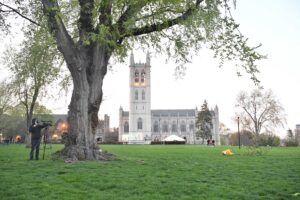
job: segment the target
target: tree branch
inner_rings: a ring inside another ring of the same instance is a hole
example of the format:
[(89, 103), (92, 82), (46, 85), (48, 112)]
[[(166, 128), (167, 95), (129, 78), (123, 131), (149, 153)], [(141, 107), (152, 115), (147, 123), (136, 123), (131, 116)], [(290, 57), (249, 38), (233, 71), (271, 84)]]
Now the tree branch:
[(12, 8), (12, 7), (0, 2), (0, 5), (2, 5), (6, 7), (11, 10), (11, 11), (15, 13), (21, 17), (38, 26), (40, 26), (40, 24), (31, 19), (27, 17), (21, 13), (16, 9)]
[(265, 113), (269, 111), (269, 108), (267, 104), (266, 106), (260, 115), (258, 119), (258, 122), (262, 124), (264, 120), (265, 116)]
[(102, 0), (100, 6), (99, 11), (100, 15), (99, 16), (99, 20), (100, 24), (103, 24), (110, 27), (112, 23), (111, 17), (110, 17), (112, 9), (112, 1), (110, 0)]
[(57, 0), (42, 0), (44, 13), (47, 16), (48, 20), (49, 27), (52, 33), (56, 34), (55, 35), (56, 40), (58, 48), (64, 56), (65, 60), (69, 63), (68, 67), (71, 68), (76, 65), (78, 53), (78, 51), (74, 42), (66, 29), (66, 28), (59, 14), (59, 6), (57, 2)]
[(30, 104), (29, 114), (32, 115), (33, 113), (35, 104), (39, 93), (39, 86), (36, 86), (34, 90), (34, 93), (32, 98), (32, 102)]
[(94, 31), (93, 24), (93, 18), (92, 14), (94, 9), (94, 4), (95, 4), (94, 0), (79, 0), (80, 10), (80, 14), (78, 22), (78, 26), (79, 30), (80, 39), (82, 42), (85, 38), (84, 37), (88, 32), (92, 32)]
[(150, 33), (162, 30), (178, 24), (181, 22), (182, 22), (192, 15), (195, 9), (198, 9), (198, 7), (203, 0), (196, 0), (195, 5), (186, 10), (183, 14), (173, 19), (170, 19), (161, 23), (151, 24), (153, 25), (147, 25), (143, 27), (138, 28), (134, 28), (130, 31), (127, 33), (120, 34), (123, 36), (118, 40), (121, 41), (124, 39), (124, 38), (132, 36), (136, 36)]
[[(120, 35), (124, 35), (125, 33), (125, 23), (138, 12), (135, 11), (138, 11), (147, 4), (137, 3), (139, 4), (130, 4), (125, 11), (119, 18), (116, 24), (117, 26), (117, 30), (118, 30)], [(123, 39), (126, 37), (121, 37), (118, 43), (121, 44)]]
[(245, 108), (247, 107), (242, 107), (243, 109), (248, 115), (255, 124), (255, 121), (253, 117), (250, 112)]

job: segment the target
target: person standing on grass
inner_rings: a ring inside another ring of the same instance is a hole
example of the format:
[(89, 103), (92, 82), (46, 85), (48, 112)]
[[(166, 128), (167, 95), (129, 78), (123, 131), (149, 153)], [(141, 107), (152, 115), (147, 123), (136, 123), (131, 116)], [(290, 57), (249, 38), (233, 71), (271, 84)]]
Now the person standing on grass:
[(47, 124), (39, 124), (37, 119), (35, 118), (32, 119), (32, 124), (29, 128), (29, 132), (31, 133), (31, 145), (30, 160), (33, 160), (34, 152), (35, 150), (35, 159), (38, 160), (39, 160), (39, 151), (41, 136), (41, 130), (49, 125)]

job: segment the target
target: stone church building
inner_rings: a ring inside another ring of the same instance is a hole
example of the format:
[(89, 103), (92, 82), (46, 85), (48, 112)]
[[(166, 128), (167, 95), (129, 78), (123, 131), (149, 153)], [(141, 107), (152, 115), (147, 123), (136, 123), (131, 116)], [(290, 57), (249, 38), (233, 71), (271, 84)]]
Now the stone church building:
[[(148, 144), (152, 141), (161, 141), (168, 136), (175, 135), (185, 139), (188, 144), (197, 144), (202, 143), (202, 139), (198, 137), (195, 133), (197, 131), (195, 125), (198, 112), (197, 108), (193, 109), (177, 109), (155, 110), (151, 110), (151, 73), (150, 56), (148, 52), (146, 59), (146, 63), (135, 63), (133, 54), (131, 54), (129, 67), (130, 75), (129, 83), (130, 91), (130, 111), (124, 111), (121, 106), (119, 110), (119, 142), (122, 142), (132, 144)], [(220, 144), (219, 127), (219, 113), (217, 105), (211, 112), (213, 125), (212, 130), (212, 138), (218, 146)]]

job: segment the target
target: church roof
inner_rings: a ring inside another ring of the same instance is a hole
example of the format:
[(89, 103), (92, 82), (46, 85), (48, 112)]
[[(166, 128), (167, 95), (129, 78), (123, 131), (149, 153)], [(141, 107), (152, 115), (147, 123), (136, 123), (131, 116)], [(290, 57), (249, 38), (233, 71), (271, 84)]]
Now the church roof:
[[(167, 109), (165, 110), (159, 109), (155, 110), (151, 110), (151, 116), (156, 117), (179, 117), (177, 116), (182, 117), (186, 116), (191, 117), (196, 117), (197, 115), (197, 110), (193, 109)], [(129, 117), (129, 111), (123, 111), (122, 114), (123, 117)], [(215, 116), (215, 113), (212, 109), (210, 112), (213, 115), (211, 116)]]
[(173, 117), (180, 116), (189, 116), (193, 117), (196, 116), (196, 110), (194, 109), (169, 109), (167, 110), (151, 110), (151, 115), (155, 117), (155, 116), (159, 117), (160, 116), (175, 116)]

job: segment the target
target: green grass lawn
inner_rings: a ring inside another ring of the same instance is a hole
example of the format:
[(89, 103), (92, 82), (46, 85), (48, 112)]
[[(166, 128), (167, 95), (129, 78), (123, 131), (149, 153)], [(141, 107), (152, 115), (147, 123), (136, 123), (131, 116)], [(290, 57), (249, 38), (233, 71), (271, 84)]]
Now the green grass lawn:
[[(117, 160), (106, 162), (94, 161), (71, 163), (65, 163), (61, 160), (50, 160), (50, 149), (46, 149), (46, 160), (28, 161), (29, 151), (25, 145), (14, 145), (0, 145), (0, 199), (52, 199), (138, 199), (149, 199), (153, 200), (160, 199), (251, 199), (300, 199), (300, 148), (287, 148), (281, 147), (268, 149), (261, 155), (251, 155), (245, 146), (240, 150), (234, 146), (233, 150), (236, 155), (230, 156), (222, 156), (220, 152), (228, 147), (210, 147), (194, 145), (103, 145), (102, 148), (116, 155)], [(52, 152), (63, 147), (60, 145), (53, 145)]]

